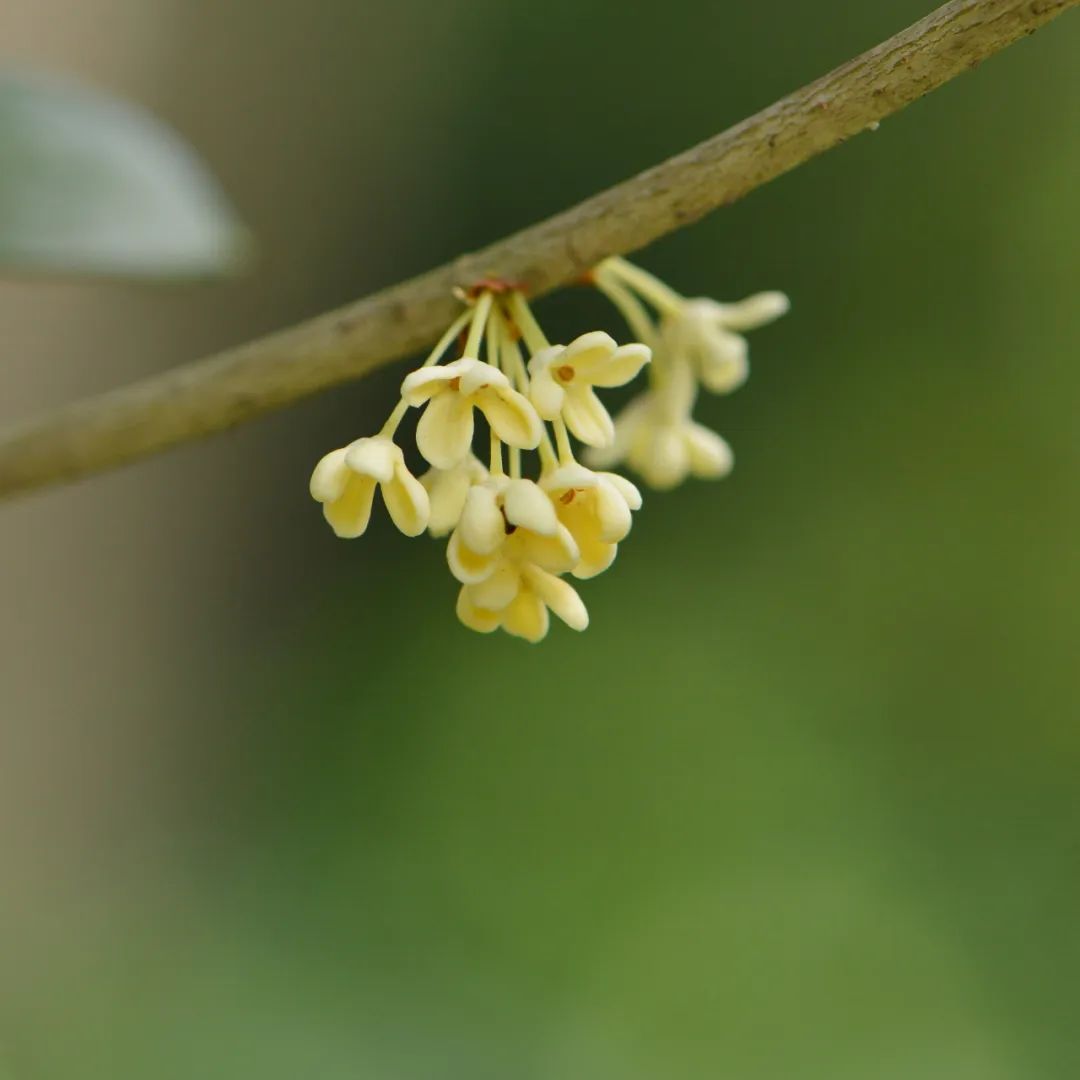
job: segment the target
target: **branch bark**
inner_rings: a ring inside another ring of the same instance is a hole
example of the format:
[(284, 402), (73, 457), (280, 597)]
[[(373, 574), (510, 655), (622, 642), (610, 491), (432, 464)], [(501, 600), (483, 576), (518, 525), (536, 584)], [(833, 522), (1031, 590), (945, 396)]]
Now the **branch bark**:
[(732, 202), (899, 110), (1076, 5), (1080, 0), (952, 0), (906, 30), (718, 135), (547, 220), (439, 268), (284, 331), (37, 417), (0, 433), (0, 497), (102, 470), (227, 428), (421, 350), (449, 324), (458, 309), (451, 290), (491, 275), (521, 283), (534, 297), (573, 281), (605, 257), (631, 252)]

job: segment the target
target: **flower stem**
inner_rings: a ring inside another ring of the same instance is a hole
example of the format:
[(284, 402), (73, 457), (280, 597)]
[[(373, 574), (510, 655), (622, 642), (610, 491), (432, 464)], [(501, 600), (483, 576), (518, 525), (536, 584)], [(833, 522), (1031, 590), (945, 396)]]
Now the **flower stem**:
[(619, 311), (638, 340), (655, 350), (657, 333), (655, 324), (636, 295), (612, 274), (601, 269), (594, 276), (595, 285)]
[[(508, 331), (500, 312), (498, 305), (489, 302), (485, 315), (487, 319), (485, 345), (487, 362), (501, 371), (513, 382), (514, 375), (505, 369), (502, 363), (504, 342), (508, 336)], [(494, 429), (489, 424), (490, 438), (490, 462), (489, 469), (493, 476), (504, 476), (502, 445)], [(510, 449), (510, 459), (513, 464), (515, 450)], [(492, 294), (486, 292), (485, 296), (491, 301)]]
[(473, 316), (463, 354), (469, 357), (477, 357), (480, 345), (492, 304), (493, 298), (491, 291), (485, 291), (480, 295), (473, 310)]
[[(517, 388), (524, 396), (529, 397), (529, 375), (518, 342), (511, 333), (507, 325), (503, 337), (503, 369), (517, 384)], [(553, 466), (557, 460), (546, 424), (542, 424), (542, 438), (538, 448), (542, 471)], [(520, 453), (511, 447), (511, 474), (516, 478), (520, 476)], [(525, 334), (515, 311), (513, 317), (518, 329)], [(522, 302), (530, 318), (532, 314)], [(517, 457), (517, 472), (513, 472)], [(500, 312), (498, 317), (502, 319), (506, 317)], [(542, 331), (537, 327), (538, 332), (543, 339)]]
[(615, 275), (646, 299), (662, 314), (675, 314), (681, 307), (685, 300), (683, 296), (652, 274), (620, 257), (616, 256), (607, 259), (600, 264), (599, 271), (608, 271)]
[(534, 354), (551, 346), (532, 313), (523, 295), (516, 291), (510, 294), (509, 303), (510, 313), (514, 320), (531, 353)]
[(565, 422), (560, 414), (553, 422), (552, 421), (558, 447), (560, 464), (567, 465), (574, 464), (576, 460), (573, 452)]

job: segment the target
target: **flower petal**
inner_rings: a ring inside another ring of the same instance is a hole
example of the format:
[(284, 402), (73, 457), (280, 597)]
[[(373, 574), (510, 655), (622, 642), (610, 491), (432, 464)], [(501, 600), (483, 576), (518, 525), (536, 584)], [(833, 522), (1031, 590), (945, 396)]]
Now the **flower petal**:
[(505, 443), (523, 449), (535, 449), (539, 444), (543, 431), (542, 423), (534, 407), (525, 396), (508, 387), (491, 386), (476, 393), (473, 399), (498, 437)]
[(460, 621), (468, 628), (481, 633), (490, 633), (497, 629), (501, 620), (499, 614), (479, 607), (473, 602), (470, 591), (470, 586), (462, 586), (457, 598), (456, 613)]
[(463, 541), (460, 526), (451, 535), (447, 547), (447, 562), (454, 577), (463, 584), (474, 585), (486, 580), (499, 566), (499, 556), (497, 552), (487, 553), (479, 553), (468, 547)]
[(497, 368), (490, 364), (471, 358), (464, 358), (454, 363), (460, 365), (460, 379), (459, 392), (465, 396), (472, 396), (480, 391), (490, 388), (510, 388), (509, 378)]
[(610, 468), (626, 459), (641, 428), (650, 421), (653, 409), (653, 397), (651, 393), (644, 393), (634, 398), (620, 412), (614, 420), (615, 437), (610, 446), (589, 448), (585, 451), (584, 459), (591, 468)]
[(559, 526), (555, 510), (549, 497), (535, 482), (525, 479), (514, 479), (507, 485), (503, 501), (503, 510), (507, 521), (510, 525), (524, 528), (542, 536), (555, 536)]
[(614, 440), (614, 426), (611, 418), (606, 409), (589, 386), (576, 384), (568, 388), (563, 406), (563, 415), (568, 428), (579, 440), (587, 445), (597, 447), (610, 445)]
[(592, 496), (594, 512), (598, 523), (600, 539), (608, 543), (617, 543), (626, 537), (631, 530), (632, 518), (630, 507), (619, 489), (607, 481), (602, 481), (596, 488)]
[(477, 606), (490, 611), (502, 611), (514, 600), (521, 586), (521, 578), (519, 570), (509, 562), (503, 561), (495, 571), (483, 581), (470, 586), (470, 598)]
[(474, 482), (482, 481), (487, 473), (477, 459), (470, 454), (462, 463), (448, 470), (443, 470), (432, 467), (419, 478), (420, 482), (428, 492), (430, 508), (428, 530), (435, 537), (447, 535), (458, 523), (469, 491)]
[(639, 489), (628, 479), (619, 474), (611, 472), (603, 472), (598, 474), (599, 479), (605, 480), (614, 486), (623, 497), (631, 511), (636, 511), (640, 509), (643, 501)]
[(564, 573), (572, 569), (580, 559), (579, 549), (574, 537), (561, 522), (555, 535), (549, 537), (541, 536), (528, 530), (518, 530), (511, 539), (515, 542), (510, 546), (517, 551), (523, 560), (555, 573)]
[(406, 536), (417, 536), (427, 528), (430, 516), (430, 505), (428, 493), (423, 486), (401, 462), (395, 469), (391, 480), (381, 485), (381, 492), (389, 514), (396, 527)]
[(713, 393), (729, 393), (741, 386), (749, 375), (748, 347), (745, 339), (739, 335), (718, 329), (701, 340), (697, 354), (699, 372), (703, 386)]
[(417, 426), (416, 435), (417, 448), (428, 462), (437, 467), (447, 469), (459, 463), (469, 452), (474, 429), (473, 412), (470, 402), (455, 392), (447, 392), (432, 399), (426, 407)]
[(618, 348), (604, 363), (595, 365), (586, 370), (579, 366), (578, 371), (583, 379), (595, 386), (604, 387), (616, 387), (624, 385), (634, 379), (645, 365), (650, 362), (652, 354), (648, 346), (638, 343), (631, 343)]
[(324, 516), (337, 536), (343, 538), (357, 538), (365, 532), (370, 519), (376, 484), (374, 479), (350, 471), (341, 495), (335, 500), (325, 503), (323, 509)]
[(410, 406), (417, 406), (452, 388), (448, 385), (455, 379), (459, 380), (469, 371), (469, 363), (479, 363), (471, 358), (464, 357), (444, 365), (421, 368), (408, 374), (400, 387), (402, 396)]
[(538, 568), (529, 568), (526, 572), (526, 578), (532, 590), (560, 619), (573, 629), (581, 631), (588, 627), (589, 617), (584, 604), (575, 589), (567, 582)]
[(562, 465), (551, 471), (541, 476), (540, 485), (545, 491), (554, 494), (573, 488), (578, 489), (585, 489), (597, 486), (599, 479), (599, 475), (575, 462), (568, 465)]
[(661, 490), (673, 488), (685, 479), (689, 471), (689, 452), (682, 432), (677, 425), (663, 425), (644, 432), (644, 436), (635, 444), (630, 460), (631, 465), (640, 473), (651, 486)]
[(786, 314), (790, 308), (790, 301), (784, 293), (777, 291), (769, 291), (756, 294), (738, 302), (721, 305), (723, 323), (726, 328), (735, 331), (746, 331), (760, 327)]
[(617, 343), (610, 335), (602, 331), (592, 331), (578, 337), (566, 347), (558, 361), (559, 365), (571, 366), (575, 372), (575, 379), (579, 378), (587, 382), (594, 382), (593, 373), (607, 365), (617, 349)]
[(390, 480), (394, 473), (395, 466), (403, 460), (402, 451), (389, 439), (378, 436), (357, 439), (346, 448), (346, 464), (353, 472), (371, 477), (381, 483)]
[(547, 607), (531, 589), (521, 589), (515, 598), (502, 614), (501, 622), (504, 630), (513, 635), (535, 643), (541, 640), (546, 636), (549, 626), (549, 619)]
[(471, 550), (483, 555), (488, 555), (498, 550), (506, 537), (505, 522), (495, 492), (490, 485), (474, 485), (467, 494), (458, 527), (462, 540)]
[(537, 353), (530, 361), (528, 367), (530, 375), (529, 397), (539, 415), (546, 420), (554, 420), (560, 413), (565, 393), (564, 389), (552, 375), (552, 366), (565, 350), (560, 346), (554, 346)]
[(341, 448), (332, 451), (324, 456), (317, 464), (310, 479), (309, 488), (312, 498), (321, 503), (329, 503), (341, 497), (349, 477), (349, 471), (345, 461), (347, 448)]
[(707, 479), (723, 477), (731, 471), (734, 461), (730, 446), (721, 436), (700, 424), (690, 422), (686, 425), (684, 436), (688, 457), (690, 470), (697, 477)]
[(579, 537), (580, 557), (578, 562), (573, 568), (571, 572), (575, 578), (585, 580), (596, 576), (608, 568), (616, 558), (618, 548), (617, 544), (602, 541), (595, 536)]

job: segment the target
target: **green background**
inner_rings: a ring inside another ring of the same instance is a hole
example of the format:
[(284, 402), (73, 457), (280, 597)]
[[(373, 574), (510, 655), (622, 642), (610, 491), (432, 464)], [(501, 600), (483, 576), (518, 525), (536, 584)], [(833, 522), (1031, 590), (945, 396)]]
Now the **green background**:
[[(791, 315), (751, 336), (752, 379), (735, 396), (703, 399), (698, 416), (732, 442), (738, 463), (730, 479), (647, 496), (613, 569), (581, 588), (593, 622), (582, 636), (558, 625), (540, 647), (462, 630), (440, 542), (399, 537), (381, 514), (364, 540), (335, 542), (305, 490), (318, 456), (382, 423), (403, 367), (196, 450), (201, 467), (226, 475), (243, 505), (195, 623), (156, 693), (186, 717), (109, 846), (105, 870), (75, 885), (56, 915), (20, 916), (48, 946), (19, 952), (20, 980), (1, 1000), (12, 1077), (446, 1080), (650, 1078), (1000, 1080), (1075, 1077), (1080, 1066), (1077, 905), (1080, 898), (1078, 441), (1080, 20), (1070, 16), (858, 138), (638, 256), (680, 291), (729, 299), (776, 287), (792, 296)], [(596, 0), (435, 5), (307, 4), (317, 35), (288, 4), (203, 6), (174, 43), (179, 58), (209, 64), (229, 122), (200, 146), (259, 235), (277, 292), (258, 277), (232, 299), (244, 337), (327, 307), (529, 223), (733, 123), (926, 13), (920, 2), (619, 5)], [(321, 155), (293, 180), (228, 157), (247, 107), (300, 157), (311, 139)], [(619, 323), (598, 296), (574, 289), (537, 305), (552, 338)], [(193, 481), (159, 503), (163, 531), (212, 512)], [(364, 190), (359, 204), (327, 220), (319, 184), (325, 174)], [(318, 259), (285, 244), (276, 217), (332, 238)], [(213, 101), (178, 95), (174, 118), (194, 131)], [(25, 933), (13, 915), (0, 941)]]

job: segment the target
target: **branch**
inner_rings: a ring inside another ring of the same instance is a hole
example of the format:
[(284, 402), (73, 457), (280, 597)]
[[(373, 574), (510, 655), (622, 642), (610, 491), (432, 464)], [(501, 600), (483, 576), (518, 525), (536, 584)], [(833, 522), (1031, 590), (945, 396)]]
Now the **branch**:
[(922, 20), (848, 63), (707, 141), (549, 219), (437, 269), (279, 333), (40, 416), (0, 433), (0, 496), (86, 475), (222, 430), (421, 350), (447, 326), (459, 309), (451, 290), (491, 275), (521, 283), (534, 297), (571, 282), (607, 256), (631, 252), (737, 199), (892, 114), (1076, 5), (1080, 0), (952, 0)]

